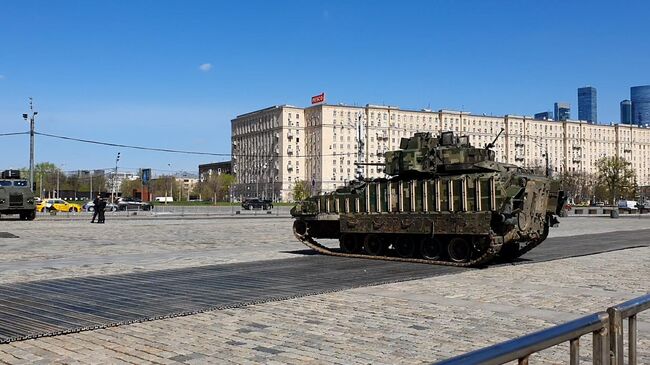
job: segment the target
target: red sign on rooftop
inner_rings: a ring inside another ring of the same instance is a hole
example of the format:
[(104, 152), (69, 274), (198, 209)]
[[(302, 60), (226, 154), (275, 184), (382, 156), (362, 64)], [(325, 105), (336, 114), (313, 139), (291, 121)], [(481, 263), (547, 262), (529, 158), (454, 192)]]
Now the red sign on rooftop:
[(322, 93), (321, 94), (314, 96), (311, 98), (311, 102), (312, 106), (314, 104), (323, 103), (325, 100), (325, 95), (326, 94)]

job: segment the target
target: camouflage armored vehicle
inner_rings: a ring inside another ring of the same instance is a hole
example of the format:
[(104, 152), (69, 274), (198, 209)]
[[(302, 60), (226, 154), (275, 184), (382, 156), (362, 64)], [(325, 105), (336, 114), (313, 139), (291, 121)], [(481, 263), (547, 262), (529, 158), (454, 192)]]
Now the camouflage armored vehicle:
[[(478, 266), (497, 259), (509, 261), (524, 254), (545, 240), (551, 227), (558, 223), (556, 216), (562, 207), (564, 198), (556, 183), (545, 177), (532, 174), (529, 170), (510, 164), (496, 162), (492, 142), (484, 148), (471, 147), (468, 136), (455, 136), (453, 132), (444, 132), (438, 137), (423, 132), (401, 140), (400, 150), (385, 153), (385, 174), (390, 177), (363, 181), (355, 181), (333, 192), (309, 198), (293, 207), (291, 213), (295, 219), (293, 227), (295, 236), (309, 247), (324, 254), (360, 258), (367, 258), (462, 266)], [(339, 240), (340, 251), (316, 241), (317, 238)]]
[(33, 220), (35, 217), (35, 198), (29, 186), (28, 181), (20, 178), (20, 172), (17, 170), (5, 170), (0, 177), (0, 215), (11, 214), (18, 214), (21, 220)]

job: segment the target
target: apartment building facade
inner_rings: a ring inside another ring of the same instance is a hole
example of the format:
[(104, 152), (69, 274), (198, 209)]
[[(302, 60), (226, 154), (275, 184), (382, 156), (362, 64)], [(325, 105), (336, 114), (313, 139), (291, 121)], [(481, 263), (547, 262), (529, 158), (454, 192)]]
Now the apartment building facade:
[[(596, 172), (595, 162), (603, 156), (621, 156), (631, 162), (636, 171), (639, 185), (650, 185), (650, 161), (645, 155), (650, 152), (650, 129), (631, 125), (605, 125), (591, 124), (584, 121), (560, 121), (538, 120), (530, 117), (509, 115), (497, 117), (447, 110), (405, 110), (398, 107), (374, 105), (358, 106), (320, 104), (304, 108), (285, 105), (272, 107), (241, 115), (232, 120), (232, 137), (233, 171), (237, 177), (236, 197), (259, 196), (271, 199), (291, 201), (293, 185), (300, 180), (308, 181), (314, 193), (331, 191), (355, 178), (357, 170), (356, 162), (369, 163), (382, 163), (385, 151), (398, 149), (401, 138), (409, 137), (418, 132), (429, 132), (437, 134), (443, 131), (453, 131), (461, 135), (468, 135), (473, 146), (483, 146), (495, 140), (496, 160), (544, 171), (548, 150), (550, 174), (558, 174), (564, 171), (582, 174), (592, 174)], [(384, 177), (382, 166), (366, 165), (359, 168), (365, 178)], [(358, 153), (358, 142), (362, 141), (362, 154)]]

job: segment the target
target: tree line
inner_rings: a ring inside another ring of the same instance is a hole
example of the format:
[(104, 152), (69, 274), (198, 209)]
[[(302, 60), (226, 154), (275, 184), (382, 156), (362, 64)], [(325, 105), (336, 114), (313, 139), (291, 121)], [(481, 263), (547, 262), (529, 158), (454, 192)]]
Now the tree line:
[[(576, 203), (595, 202), (603, 201), (613, 205), (618, 199), (636, 200), (639, 196), (635, 170), (632, 168), (632, 164), (621, 157), (614, 156), (600, 158), (596, 163), (597, 171), (594, 175), (577, 171), (563, 172), (552, 178), (559, 181), (561, 189)], [(149, 192), (154, 196), (173, 196), (175, 201), (185, 201), (189, 199), (209, 200), (213, 202), (229, 201), (231, 188), (235, 183), (235, 177), (228, 174), (205, 174), (190, 191), (186, 190), (181, 182), (171, 175), (163, 175), (149, 181), (148, 186)], [(35, 165), (34, 177), (36, 189), (46, 197), (53, 197), (58, 185), (61, 191), (70, 191), (77, 195), (88, 196), (92, 188), (93, 193), (110, 192), (110, 182), (105, 175), (79, 172), (67, 173), (51, 162), (43, 162)], [(304, 180), (295, 182), (292, 188), (293, 201), (306, 200), (312, 193), (310, 183)], [(139, 178), (135, 180), (125, 179), (117, 190), (124, 196), (132, 196), (134, 191), (142, 191), (142, 182)], [(29, 176), (29, 169), (23, 168), (20, 173), (24, 178)], [(544, 172), (536, 171), (539, 175)]]
[[(622, 199), (636, 200), (639, 196), (636, 175), (631, 163), (620, 157), (602, 157), (596, 164), (597, 170), (596, 174), (588, 174), (577, 171), (563, 172), (552, 178), (560, 182), (560, 187), (571, 199), (574, 203), (599, 202), (606, 202), (610, 204), (615, 204), (617, 200)], [(294, 201), (305, 200), (311, 193), (309, 181), (297, 181), (294, 185), (292, 190)], [(541, 175), (545, 174), (544, 168), (538, 167), (530, 169), (536, 174)]]

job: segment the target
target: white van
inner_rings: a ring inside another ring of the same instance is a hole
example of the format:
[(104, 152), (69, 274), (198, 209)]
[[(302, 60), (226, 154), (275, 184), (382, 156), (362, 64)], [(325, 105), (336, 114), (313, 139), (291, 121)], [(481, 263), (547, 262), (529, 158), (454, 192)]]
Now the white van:
[(158, 202), (174, 202), (173, 197), (155, 197), (155, 201)]
[(636, 201), (628, 200), (619, 200), (618, 202), (618, 206), (619, 210), (624, 210), (630, 212), (637, 211), (638, 207)]

